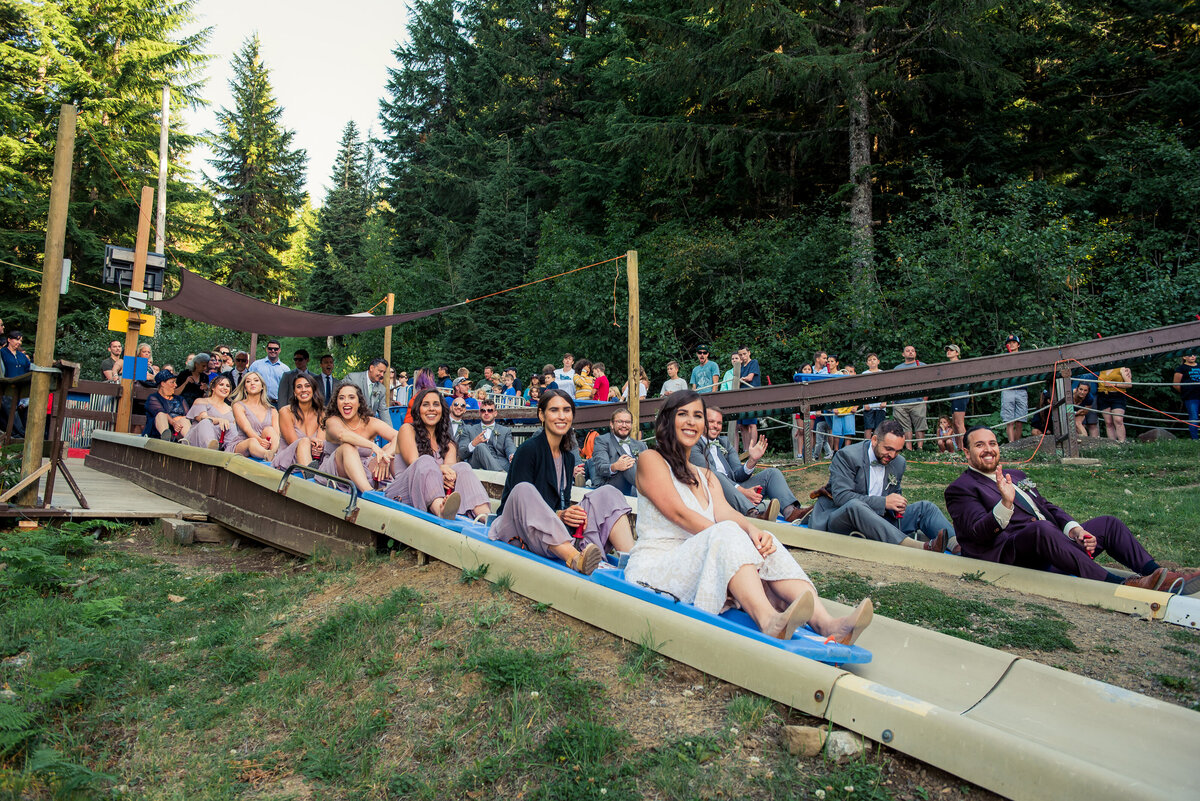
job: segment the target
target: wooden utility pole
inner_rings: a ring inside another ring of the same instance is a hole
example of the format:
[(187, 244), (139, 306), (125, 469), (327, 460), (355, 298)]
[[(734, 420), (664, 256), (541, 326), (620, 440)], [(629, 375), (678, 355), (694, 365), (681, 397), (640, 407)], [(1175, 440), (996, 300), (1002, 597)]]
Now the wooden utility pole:
[[(387, 325), (384, 330), (383, 357), (388, 363), (391, 368), (392, 326)], [(386, 297), (386, 315), (391, 316), (394, 311), (394, 293), (389, 292)], [(390, 383), (388, 391), (390, 396)]]
[[(135, 247), (135, 257), (130, 290), (140, 292), (144, 291), (145, 271), (152, 218), (152, 205), (154, 198), (154, 189), (143, 185), (139, 208), (139, 219)], [(130, 433), (133, 397), (135, 380), (132, 374), (127, 376), (123, 370), (121, 382), (122, 392), (119, 401), (115, 428), (117, 432)], [(136, 310), (129, 310), (124, 353), (136, 355), (140, 330), (144, 316)]]
[[(28, 412), (22, 460), (21, 476), (29, 476), (41, 467), (46, 426), (46, 412), (51, 381), (50, 366), (54, 359), (57, 321), (70, 191), (77, 111), (74, 105), (61, 105), (52, 178), (48, 219), (44, 250), (43, 274)], [(37, 506), (37, 484), (36, 480), (21, 493), (17, 501), (19, 505), (28, 507)]]
[(636, 250), (630, 250), (626, 253), (628, 289), (627, 352), (628, 398), (627, 404), (634, 423), (633, 436), (640, 439), (640, 422), (639, 418), (640, 398), (640, 378), (638, 369), (640, 364), (640, 317), (638, 279), (638, 255)]

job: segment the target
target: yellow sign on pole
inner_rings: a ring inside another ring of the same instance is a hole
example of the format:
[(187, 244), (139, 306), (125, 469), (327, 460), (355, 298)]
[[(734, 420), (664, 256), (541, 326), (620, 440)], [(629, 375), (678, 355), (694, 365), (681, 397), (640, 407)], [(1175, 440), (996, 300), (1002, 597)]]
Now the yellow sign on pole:
[(155, 315), (127, 311), (119, 309), (110, 309), (108, 329), (114, 331), (125, 332), (129, 331), (131, 314), (137, 314), (140, 319), (139, 330), (139, 336), (154, 337), (156, 319)]

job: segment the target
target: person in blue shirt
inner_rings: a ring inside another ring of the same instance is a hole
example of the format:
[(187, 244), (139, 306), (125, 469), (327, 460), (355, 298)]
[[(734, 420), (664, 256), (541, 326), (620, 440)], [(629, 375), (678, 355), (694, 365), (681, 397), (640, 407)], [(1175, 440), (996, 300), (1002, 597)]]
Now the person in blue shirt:
[[(738, 388), (758, 387), (762, 384), (760, 367), (758, 361), (752, 358), (749, 348), (744, 345), (738, 350), (741, 366)], [(758, 435), (757, 428), (758, 418), (750, 418), (738, 421), (738, 430), (742, 432), (743, 450), (747, 450), (757, 441)]]
[(699, 345), (696, 352), (699, 363), (691, 372), (689, 384), (697, 393), (704, 394), (716, 391), (720, 383), (720, 371), (717, 365), (709, 359), (709, 350), (707, 345)]
[(1077, 432), (1081, 436), (1099, 437), (1099, 416), (1095, 408), (1096, 396), (1096, 389), (1098, 378), (1094, 372), (1086, 371), (1079, 374), (1078, 378), (1072, 382), (1072, 404), (1074, 408), (1074, 420)]
[[(31, 361), (21, 348), (23, 337), (22, 332), (15, 330), (10, 330), (6, 336), (6, 346), (0, 350), (0, 363), (3, 367), (3, 377), (14, 378), (27, 374), (31, 371)], [(27, 407), (28, 399), (22, 399), (19, 405), (17, 414), (13, 415), (13, 437), (24, 438), (24, 411)], [(7, 424), (6, 418), (12, 413), (12, 399), (6, 396), (3, 400), (3, 414), (0, 414), (0, 423)]]
[(267, 356), (252, 363), (248, 372), (257, 372), (263, 379), (268, 401), (272, 406), (276, 406), (278, 402), (280, 381), (285, 373), (291, 370), (290, 366), (280, 360), (279, 356), (281, 348), (280, 343), (276, 340), (269, 340), (266, 347)]

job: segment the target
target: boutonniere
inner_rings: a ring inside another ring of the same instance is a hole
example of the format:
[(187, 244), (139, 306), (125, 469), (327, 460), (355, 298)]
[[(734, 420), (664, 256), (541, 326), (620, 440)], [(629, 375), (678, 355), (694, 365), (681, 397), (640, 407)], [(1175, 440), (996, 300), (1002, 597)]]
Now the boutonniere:
[(885, 489), (885, 495), (887, 489), (897, 486), (899, 482), (895, 475), (891, 475), (887, 477)]
[(727, 455), (729, 451), (727, 447), (726, 448), (719, 440), (715, 442), (720, 454)]
[(1016, 484), (1017, 487), (1028, 493), (1033, 494), (1036, 492), (1036, 484), (1027, 477)]

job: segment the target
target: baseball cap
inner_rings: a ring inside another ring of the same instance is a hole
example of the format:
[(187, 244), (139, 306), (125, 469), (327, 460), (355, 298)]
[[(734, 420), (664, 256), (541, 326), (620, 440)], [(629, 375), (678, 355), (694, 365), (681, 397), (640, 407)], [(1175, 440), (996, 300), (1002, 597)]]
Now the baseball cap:
[(945, 347), (945, 350), (960, 354), (961, 356), (961, 348), (957, 344), (951, 343)]
[(709, 347), (705, 344), (701, 344), (696, 347), (696, 353), (709, 353)]
[(1006, 345), (1009, 342), (1015, 342), (1019, 344), (1021, 340), (1017, 334), (1010, 334), (1005, 341)]

